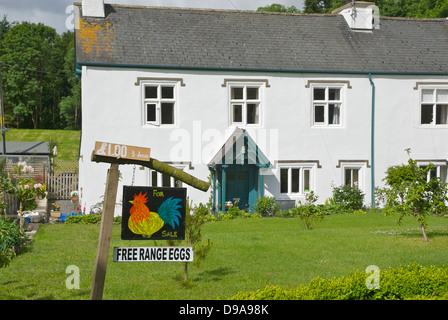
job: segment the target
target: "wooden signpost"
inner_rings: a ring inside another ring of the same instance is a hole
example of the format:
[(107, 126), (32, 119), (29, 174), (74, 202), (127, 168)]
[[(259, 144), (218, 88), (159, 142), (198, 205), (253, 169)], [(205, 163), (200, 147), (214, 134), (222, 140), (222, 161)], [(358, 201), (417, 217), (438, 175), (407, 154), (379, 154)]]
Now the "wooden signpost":
[[(207, 191), (211, 184), (194, 177), (178, 169), (150, 157), (150, 148), (145, 148), (118, 144), (103, 142), (96, 142), (91, 160), (95, 162), (103, 162), (111, 164), (107, 176), (103, 209), (95, 265), (90, 300), (101, 300), (103, 294), (110, 244), (117, 191), (118, 187), (119, 169), (119, 164), (134, 164), (144, 166), (169, 175), (185, 183), (203, 191)], [(190, 255), (188, 250), (184, 254), (182, 259), (177, 261), (188, 261)], [(125, 250), (117, 252), (129, 252)], [(121, 261), (127, 261), (123, 257)]]

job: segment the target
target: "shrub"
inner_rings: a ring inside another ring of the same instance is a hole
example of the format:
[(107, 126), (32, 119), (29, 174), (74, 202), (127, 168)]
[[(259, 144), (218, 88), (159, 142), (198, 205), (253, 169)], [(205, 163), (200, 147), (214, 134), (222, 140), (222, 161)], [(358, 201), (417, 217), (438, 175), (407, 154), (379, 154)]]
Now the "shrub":
[(323, 219), (324, 215), (319, 209), (319, 207), (314, 204), (318, 199), (318, 198), (313, 191), (307, 193), (305, 197), (305, 204), (301, 205), (291, 210), (294, 210), (296, 215), (300, 218), (304, 228), (307, 230), (313, 229), (317, 223), (318, 223)]
[(262, 216), (272, 216), (276, 215), (279, 211), (279, 207), (280, 206), (275, 203), (275, 197), (271, 197), (265, 196), (257, 199), (257, 202), (255, 206), (254, 211)]
[(355, 211), (361, 209), (363, 206), (364, 197), (364, 193), (360, 190), (356, 188), (346, 185), (337, 187), (333, 187), (333, 196), (330, 200), (330, 204), (343, 205), (347, 210), (351, 210)]
[[(65, 224), (77, 224), (75, 223), (82, 224), (99, 224), (101, 221), (101, 215), (91, 214), (87, 215), (75, 215), (67, 217), (65, 221)], [(113, 219), (114, 223), (121, 223), (123, 217), (119, 216)]]
[(348, 276), (324, 279), (318, 277), (310, 281), (309, 285), (303, 285), (294, 289), (285, 289), (278, 286), (268, 286), (260, 290), (249, 292), (241, 292), (230, 299), (237, 300), (391, 300), (434, 299), (446, 299), (448, 290), (448, 267), (438, 267), (433, 266), (427, 267), (423, 267), (416, 263), (412, 263), (405, 267), (401, 266), (380, 270), (380, 281), (378, 289), (368, 289), (365, 282), (370, 275), (360, 270), (355, 271)]
[(22, 235), (19, 227), (14, 223), (9, 222), (9, 220), (4, 219), (0, 219), (0, 268), (6, 267), (14, 256), (15, 256), (16, 252), (25, 241), (26, 239)]

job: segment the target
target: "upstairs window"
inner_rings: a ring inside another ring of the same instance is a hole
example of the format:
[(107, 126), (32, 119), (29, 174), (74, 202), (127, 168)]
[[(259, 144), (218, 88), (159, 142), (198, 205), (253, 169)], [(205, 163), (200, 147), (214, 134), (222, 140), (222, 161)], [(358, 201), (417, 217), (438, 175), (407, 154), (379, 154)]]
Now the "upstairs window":
[(448, 89), (422, 89), (420, 103), (421, 101), (421, 125), (431, 125), (435, 126), (444, 125), (448, 125)]
[(314, 86), (312, 91), (313, 99), (313, 126), (337, 126), (341, 125), (342, 94), (342, 87), (328, 86)]
[(160, 126), (167, 125), (174, 125), (176, 122), (176, 88), (175, 84), (144, 84), (144, 123)]
[(232, 125), (258, 125), (262, 122), (260, 120), (261, 108), (261, 97), (260, 99), (261, 90), (260, 86), (250, 85), (231, 85), (230, 88), (230, 119)]

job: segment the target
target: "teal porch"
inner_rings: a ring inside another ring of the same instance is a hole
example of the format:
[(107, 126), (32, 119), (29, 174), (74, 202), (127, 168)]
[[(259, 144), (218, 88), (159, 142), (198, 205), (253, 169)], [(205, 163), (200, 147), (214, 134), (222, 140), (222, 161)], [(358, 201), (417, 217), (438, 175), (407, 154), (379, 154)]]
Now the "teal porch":
[(252, 213), (258, 197), (264, 197), (264, 191), (263, 168), (270, 168), (270, 163), (266, 157), (244, 129), (236, 128), (234, 132), (208, 165), (212, 174), (213, 200), (213, 209), (216, 214), (219, 211), (225, 211), (226, 205), (231, 203), (232, 206), (237, 206), (241, 209)]

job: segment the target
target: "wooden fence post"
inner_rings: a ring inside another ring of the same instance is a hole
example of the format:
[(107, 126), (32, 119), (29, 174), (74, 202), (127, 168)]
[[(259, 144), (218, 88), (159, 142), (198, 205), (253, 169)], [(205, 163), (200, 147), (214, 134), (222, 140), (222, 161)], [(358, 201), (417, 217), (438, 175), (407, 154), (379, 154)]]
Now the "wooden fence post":
[(112, 163), (108, 172), (106, 184), (105, 197), (99, 237), (97, 252), (90, 299), (93, 300), (101, 300), (104, 287), (109, 250), (112, 230), (115, 204), (118, 186), (119, 170), (118, 171), (119, 163)]

